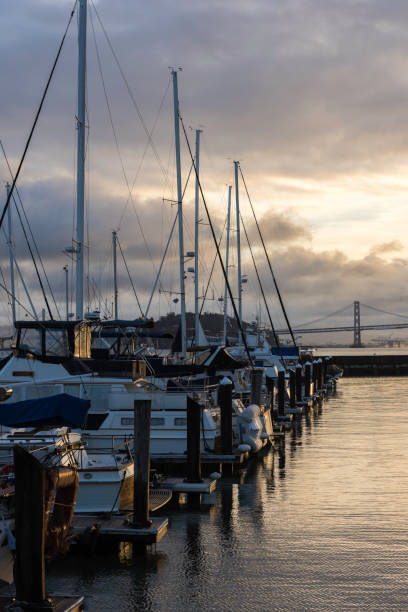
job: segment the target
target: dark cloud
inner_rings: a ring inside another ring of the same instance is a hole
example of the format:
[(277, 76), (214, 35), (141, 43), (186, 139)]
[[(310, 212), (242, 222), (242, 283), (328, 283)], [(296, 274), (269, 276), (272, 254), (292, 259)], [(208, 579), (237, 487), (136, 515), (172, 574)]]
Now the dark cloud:
[[(88, 168), (89, 274), (108, 304), (111, 300), (111, 231), (117, 229), (135, 283), (146, 303), (175, 211), (169, 200), (175, 199), (171, 90), (163, 97), (169, 80), (168, 66), (184, 66), (180, 78), (181, 111), (187, 127), (203, 125), (202, 180), (219, 236), (225, 220), (226, 200), (218, 195), (232, 178), (232, 159), (240, 159), (251, 188), (253, 202), (260, 202), (259, 219), (293, 320), (306, 320), (306, 313), (324, 314), (358, 298), (398, 310), (405, 308), (405, 254), (389, 259), (403, 247), (394, 236), (372, 234), (367, 220), (381, 224), (392, 212), (387, 197), (405, 187), (399, 181), (377, 182), (377, 174), (405, 172), (408, 81), (405, 77), (408, 46), (404, 24), (408, 18), (407, 2), (379, 0), (264, 0), (231, 2), (218, 0), (141, 3), (128, 0), (95, 2), (148, 129), (154, 125), (155, 152), (146, 147), (146, 137), (92, 7), (89, 14), (88, 51)], [(64, 289), (62, 267), (69, 260), (61, 251), (72, 243), (75, 175), (76, 36), (74, 20), (21, 176), (20, 187), (30, 221), (58, 299), (63, 304)], [(12, 168), (16, 167), (73, 2), (3, 1), (1, 14), (0, 67), (3, 82), (0, 124), (0, 137), (10, 157)], [(343, 252), (341, 235), (360, 227), (374, 245), (365, 257)], [(32, 266), (20, 229), (15, 228), (16, 251), (36, 300), (40, 300)], [(122, 160), (118, 159), (97, 66), (92, 24), (95, 32)], [(177, 288), (176, 233), (163, 274), (163, 289)], [(201, 278), (204, 284), (215, 251), (203, 218)], [(357, 175), (367, 178), (356, 187), (364, 197), (384, 196), (377, 206), (360, 205), (344, 196)], [(185, 251), (193, 248), (193, 196), (190, 184), (185, 197), (186, 224)], [(341, 236), (333, 248), (323, 251), (313, 231), (318, 224)], [(120, 276), (123, 310), (134, 308), (126, 272), (121, 263)], [(254, 309), (256, 288), (251, 275), (247, 290), (248, 310)], [(320, 200), (330, 185), (340, 195), (332, 206)], [(120, 160), (131, 186), (135, 177), (134, 204), (125, 205), (129, 195)], [(191, 163), (184, 148), (182, 163), (184, 181)], [(256, 231), (245, 211), (250, 237), (256, 245)], [(214, 294), (222, 292), (222, 282), (217, 272)], [(262, 277), (271, 293), (267, 269), (262, 267)], [(4, 269), (8, 258), (3, 246), (1, 255)], [(4, 163), (0, 172), (2, 181), (8, 177)], [(163, 309), (172, 301), (162, 294)], [(262, 253), (258, 246), (254, 252), (261, 263)], [(135, 209), (143, 227), (142, 235)]]

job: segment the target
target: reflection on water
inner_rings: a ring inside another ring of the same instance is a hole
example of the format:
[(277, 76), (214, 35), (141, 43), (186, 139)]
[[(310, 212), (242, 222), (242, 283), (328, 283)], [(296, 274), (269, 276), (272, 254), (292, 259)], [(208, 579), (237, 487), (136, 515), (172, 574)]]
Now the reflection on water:
[(287, 433), (283, 443), (248, 466), (239, 476), (223, 479), (218, 484), (215, 507), (209, 513), (196, 508), (162, 509), (170, 521), (169, 533), (159, 545), (157, 554), (134, 556), (128, 547), (122, 547), (119, 553), (101, 554), (86, 559), (70, 556), (48, 568), (48, 590), (86, 595), (88, 610), (188, 611), (269, 610), (408, 610), (408, 590), (406, 578), (408, 567), (406, 526), (408, 522), (408, 422), (405, 398), (408, 394), (408, 379), (366, 379), (341, 380), (337, 395)]

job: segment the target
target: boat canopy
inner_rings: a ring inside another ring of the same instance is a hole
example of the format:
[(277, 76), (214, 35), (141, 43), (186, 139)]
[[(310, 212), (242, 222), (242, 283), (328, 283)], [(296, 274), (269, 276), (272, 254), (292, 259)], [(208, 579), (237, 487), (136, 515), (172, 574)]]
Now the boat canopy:
[(286, 357), (289, 358), (298, 358), (299, 356), (299, 348), (295, 346), (279, 347), (279, 348), (274, 346), (272, 348), (271, 346), (271, 351), (272, 355), (280, 356), (284, 358)]
[(43, 321), (24, 321), (15, 321), (15, 327), (17, 332), (16, 347), (17, 353), (25, 355), (28, 353), (44, 361), (57, 362), (74, 357), (85, 358), (90, 358), (91, 340), (91, 327), (89, 323), (84, 321), (61, 321), (57, 320)]
[(81, 399), (65, 393), (64, 393), (36, 399), (31, 399), (9, 404), (2, 404), (0, 410), (0, 424), (5, 426), (14, 427), (65, 427), (80, 428), (84, 426), (87, 414), (90, 407), (90, 401)]

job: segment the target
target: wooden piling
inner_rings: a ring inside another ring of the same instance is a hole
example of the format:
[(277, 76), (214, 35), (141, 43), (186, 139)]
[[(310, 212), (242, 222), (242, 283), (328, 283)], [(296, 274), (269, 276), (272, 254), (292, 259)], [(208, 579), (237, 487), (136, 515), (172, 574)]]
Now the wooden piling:
[(279, 370), (278, 373), (278, 416), (285, 416), (285, 395), (286, 391), (285, 370)]
[(271, 413), (273, 416), (274, 406), (275, 384), (274, 378), (267, 376), (266, 375), (265, 380), (266, 386), (269, 398), (269, 406)]
[(302, 382), (303, 384), (302, 375), (302, 366), (299, 362), (296, 366), (295, 374), (296, 382), (296, 402), (300, 404), (303, 400), (303, 393)]
[(323, 389), (323, 369), (322, 360), (320, 357), (317, 361), (317, 385), (318, 391), (322, 391)]
[(201, 467), (201, 413), (202, 409), (201, 405), (188, 396), (187, 399), (187, 481), (192, 483), (197, 482), (202, 482)]
[(15, 522), (16, 544), (15, 574), (16, 596), (18, 601), (27, 602), (31, 604), (46, 604), (45, 591), (45, 566), (44, 559), (45, 529), (46, 478), (44, 466), (32, 455), (20, 446), (16, 445), (14, 449), (15, 491)]
[(232, 383), (230, 379), (224, 376), (220, 383), (218, 391), (218, 403), (220, 407), (221, 417), (221, 441), (223, 454), (232, 454), (233, 442), (232, 413)]
[(314, 360), (312, 366), (312, 373), (314, 390), (315, 394), (318, 390), (318, 360)]
[(312, 365), (309, 361), (304, 364), (305, 375), (304, 373), (304, 387), (305, 397), (310, 398), (312, 394), (311, 391), (311, 383), (312, 369)]
[(255, 404), (259, 406), (261, 405), (261, 397), (264, 368), (258, 367), (253, 367), (251, 373), (251, 393), (250, 400), (251, 404)]
[(323, 383), (325, 386), (328, 382), (328, 362), (330, 358), (331, 357), (324, 357), (323, 360)]
[(290, 401), (290, 407), (292, 408), (296, 408), (296, 374), (295, 370), (291, 369), (289, 371), (289, 379)]
[(147, 527), (151, 525), (149, 518), (149, 483), (150, 461), (150, 430), (151, 408), (150, 401), (146, 401), (134, 400), (134, 487), (133, 510), (133, 528)]

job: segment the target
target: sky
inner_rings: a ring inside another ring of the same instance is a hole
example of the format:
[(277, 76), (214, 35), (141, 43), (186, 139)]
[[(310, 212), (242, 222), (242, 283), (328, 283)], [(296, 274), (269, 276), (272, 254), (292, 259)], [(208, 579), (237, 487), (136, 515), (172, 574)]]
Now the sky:
[[(88, 3), (87, 115), (87, 303), (107, 315), (113, 301), (111, 231), (116, 230), (141, 306), (145, 310), (175, 212), (176, 184), (170, 67), (183, 67), (179, 74), (180, 110), (192, 148), (196, 129), (203, 129), (199, 175), (218, 239), (224, 229), (227, 207), (227, 185), (233, 182), (233, 160), (239, 160), (292, 324), (312, 321), (357, 301), (392, 312), (408, 313), (406, 217), (408, 148), (407, 4), (401, 0), (213, 0), (141, 2), (137, 0), (94, 0)], [(19, 191), (60, 312), (64, 313), (64, 265), (73, 266), (64, 248), (71, 246), (74, 235), (77, 27), (75, 15), (18, 183)], [(14, 171), (17, 166), (73, 3), (65, 0), (3, 0), (1, 13), (0, 70), (2, 81), (0, 137)], [(240, 190), (241, 210), (276, 327), (284, 324), (242, 182)], [(161, 292), (153, 298), (150, 314), (156, 316), (178, 309), (177, 231), (162, 270)], [(37, 310), (44, 306), (31, 259), (14, 210), (14, 251)], [(250, 255), (242, 234), (242, 268), (248, 278), (243, 299), (244, 318), (251, 321), (259, 310), (260, 296)], [(200, 293), (205, 289), (215, 250), (205, 215), (201, 208)], [(119, 253), (119, 310), (122, 317), (135, 317), (139, 313), (125, 266)], [(190, 176), (184, 196), (185, 252), (194, 250), (194, 182)], [(216, 265), (204, 310), (220, 312), (223, 289), (220, 271)], [(9, 288), (9, 269), (6, 239), (1, 235), (0, 260), (5, 283)], [(236, 295), (236, 234), (233, 230), (230, 274)], [(324, 324), (352, 324), (351, 306), (340, 316), (329, 318)], [(186, 144), (182, 138), (182, 169), (184, 185), (191, 165)], [(366, 322), (394, 322), (392, 317), (364, 310)], [(29, 304), (18, 280), (19, 318), (24, 317)], [(0, 320), (3, 325), (10, 321), (9, 301), (3, 291)], [(192, 272), (186, 272), (187, 309), (193, 310)], [(0, 174), (3, 190), (9, 177), (5, 159), (1, 159)], [(390, 337), (402, 337), (405, 332), (386, 332)], [(225, 230), (220, 247), (225, 252)], [(145, 132), (152, 133), (150, 145)]]

